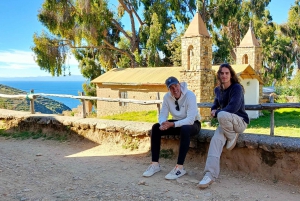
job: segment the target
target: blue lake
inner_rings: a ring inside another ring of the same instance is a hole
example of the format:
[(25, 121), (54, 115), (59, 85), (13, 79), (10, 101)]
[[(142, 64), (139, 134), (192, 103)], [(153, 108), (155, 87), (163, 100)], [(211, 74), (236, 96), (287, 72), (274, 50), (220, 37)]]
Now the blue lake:
[[(29, 93), (31, 89), (33, 89), (35, 93), (42, 93), (55, 94), (78, 95), (78, 92), (82, 92), (83, 91), (82, 87), (83, 81), (0, 81), (0, 84), (6, 85), (15, 88)], [(80, 101), (75, 99), (67, 98), (63, 98), (51, 96), (47, 97), (62, 103), (71, 108), (76, 108), (80, 103)]]

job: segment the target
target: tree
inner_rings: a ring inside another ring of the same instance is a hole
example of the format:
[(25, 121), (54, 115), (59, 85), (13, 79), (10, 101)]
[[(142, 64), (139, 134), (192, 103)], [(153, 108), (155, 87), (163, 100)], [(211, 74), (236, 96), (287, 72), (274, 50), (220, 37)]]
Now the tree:
[[(227, 61), (225, 62), (235, 63), (236, 57), (234, 49), (239, 45), (241, 40), (248, 30), (250, 21), (256, 21), (253, 23), (256, 30), (256, 26), (264, 27), (265, 30), (271, 30), (267, 33), (270, 35), (272, 29), (274, 30), (273, 24), (270, 23), (271, 17), (269, 13), (265, 11), (265, 7), (269, 4), (270, 0), (259, 0), (261, 1), (254, 0), (250, 1), (232, 0), (221, 0), (217, 1), (199, 0), (197, 2), (199, 12), (209, 31), (212, 37), (213, 43), (214, 44), (213, 61), (214, 64), (218, 64)], [(176, 53), (180, 47), (174, 51), (173, 49), (172, 55), (176, 55)], [(264, 38), (269, 39), (266, 37), (262, 34)], [(262, 18), (262, 21), (257, 20)], [(179, 57), (176, 58), (179, 60)]]
[(274, 40), (270, 44), (270, 45), (265, 47), (269, 48), (265, 53), (264, 57), (265, 69), (264, 75), (266, 84), (270, 84), (275, 78), (278, 82), (283, 80), (288, 79), (291, 77), (293, 70), (293, 66), (291, 66), (292, 62), (293, 62), (292, 57), (292, 50), (291, 46), (292, 46), (291, 40), (290, 38), (283, 35), (284, 34), (277, 33)]
[(288, 22), (284, 24), (280, 25), (280, 29), (283, 34), (291, 39), (292, 45), (292, 51), (293, 57), (296, 62), (299, 71), (300, 69), (300, 0), (295, 0), (295, 4), (290, 8), (288, 15)]
[[(43, 32), (41, 35), (35, 34), (34, 39), (35, 46), (32, 48), (36, 55), (36, 61), (41, 69), (58, 76), (63, 74), (67, 68), (65, 64), (68, 54), (72, 53), (79, 61), (82, 74), (88, 79), (92, 79), (98, 76), (101, 70), (106, 71), (114, 67), (159, 66), (167, 66), (180, 65), (181, 59), (180, 38), (183, 33), (175, 28), (179, 24), (186, 28), (197, 9), (201, 15), (212, 37), (214, 46), (213, 59), (214, 64), (226, 61), (235, 64), (236, 57), (234, 49), (239, 45), (249, 27), (249, 23), (252, 22), (256, 35), (263, 47), (264, 67), (263, 72), (268, 75), (265, 80), (272, 77), (282, 79), (290, 75), (291, 68), (281, 64), (292, 62), (293, 58), (298, 58), (299, 36), (299, 14), (299, 0), (295, 0), (296, 4), (290, 12), (289, 30), (285, 32), (282, 28), (282, 33), (291, 33), (284, 36), (280, 35), (273, 23), (270, 13), (266, 8), (271, 0), (220, 0), (216, 1), (202, 0), (181, 0), (118, 0), (118, 5), (113, 7), (109, 0), (45, 0), (38, 16), (39, 20), (43, 23), (50, 33)], [(293, 48), (292, 57), (290, 56), (288, 38), (293, 41)], [(122, 22), (126, 16), (130, 27), (125, 26)], [(273, 62), (274, 57), (279, 63)], [(284, 55), (281, 59), (280, 55)]]
[[(189, 13), (195, 10), (195, 6), (194, 1), (186, 0), (182, 2), (171, 0), (118, 0), (117, 10), (106, 0), (45, 0), (39, 13), (38, 18), (50, 33), (34, 34), (34, 41), (35, 46), (32, 49), (36, 56), (36, 61), (40, 68), (49, 72), (53, 75), (59, 76), (65, 71), (64, 64), (67, 53), (77, 51), (78, 49), (97, 50), (98, 59), (99, 65), (103, 66), (107, 70), (116, 67), (155, 66), (170, 65), (170, 59), (163, 59), (158, 55), (162, 54), (169, 58), (170, 52), (165, 45), (171, 37), (169, 30), (176, 22), (188, 23), (189, 19)], [(127, 31), (121, 20), (126, 16), (129, 17), (129, 28)], [(188, 5), (188, 9), (182, 5)]]
[(231, 63), (235, 63), (236, 56), (234, 49), (240, 45), (241, 40), (245, 35), (249, 27), (251, 21), (256, 31), (257, 29), (257, 23), (259, 23), (258, 19), (262, 19), (261, 24), (263, 21), (264, 26), (273, 26), (263, 19), (270, 18), (264, 9), (269, 5), (270, 0), (250, 0), (248, 1), (231, 1), (231, 4), (229, 6), (229, 1), (224, 1), (226, 2), (219, 1), (222, 5), (215, 9), (218, 14), (213, 16), (212, 20), (215, 28), (211, 30), (213, 38), (213, 42), (216, 46), (214, 53), (214, 60), (215, 64), (226, 61)]

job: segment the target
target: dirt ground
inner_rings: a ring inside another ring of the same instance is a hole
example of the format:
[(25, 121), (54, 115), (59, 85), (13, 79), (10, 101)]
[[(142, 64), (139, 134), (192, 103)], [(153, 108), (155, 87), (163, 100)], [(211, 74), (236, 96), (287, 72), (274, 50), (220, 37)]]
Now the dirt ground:
[(177, 180), (169, 181), (163, 178), (175, 166), (176, 158), (170, 159), (161, 159), (162, 171), (149, 178), (142, 177), (142, 173), (149, 165), (151, 159), (148, 151), (131, 151), (123, 149), (120, 145), (99, 145), (87, 140), (62, 142), (45, 140), (19, 140), (0, 138), (0, 200), (43, 201), (82, 200), (86, 201), (99, 200), (128, 200), (132, 201), (139, 200), (184, 200), (191, 201), (195, 200), (226, 201), (234, 200), (253, 201), (300, 201), (300, 187), (277, 182), (263, 180), (239, 173), (222, 170), (220, 178), (208, 188), (204, 190), (197, 189), (197, 184), (201, 178), (204, 163), (195, 160), (194, 156), (188, 155), (185, 165), (188, 174)]

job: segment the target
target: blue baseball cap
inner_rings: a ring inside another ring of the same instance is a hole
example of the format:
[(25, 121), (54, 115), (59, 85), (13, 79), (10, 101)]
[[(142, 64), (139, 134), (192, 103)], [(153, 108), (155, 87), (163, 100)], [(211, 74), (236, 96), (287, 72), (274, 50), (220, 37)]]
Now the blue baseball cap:
[(165, 83), (168, 89), (169, 87), (170, 89), (170, 86), (174, 84), (178, 84), (179, 83), (178, 79), (172, 76), (168, 78), (167, 78), (165, 82)]

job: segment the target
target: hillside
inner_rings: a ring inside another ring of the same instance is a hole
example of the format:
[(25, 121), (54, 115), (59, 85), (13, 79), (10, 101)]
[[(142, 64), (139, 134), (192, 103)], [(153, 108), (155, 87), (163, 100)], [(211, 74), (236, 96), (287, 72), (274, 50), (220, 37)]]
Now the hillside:
[[(34, 104), (35, 112), (39, 112), (45, 114), (60, 114), (64, 111), (70, 111), (71, 109), (67, 106), (59, 102), (52, 99), (40, 96), (38, 96), (36, 100), (35, 98)], [(0, 98), (0, 108), (21, 111), (29, 111), (30, 105), (30, 100), (28, 99), (14, 99), (8, 98), (10, 99), (4, 98)], [(3, 94), (9, 94), (13, 95), (22, 94), (27, 94), (27, 92), (14, 88), (1, 84), (0, 85), (0, 93)]]

